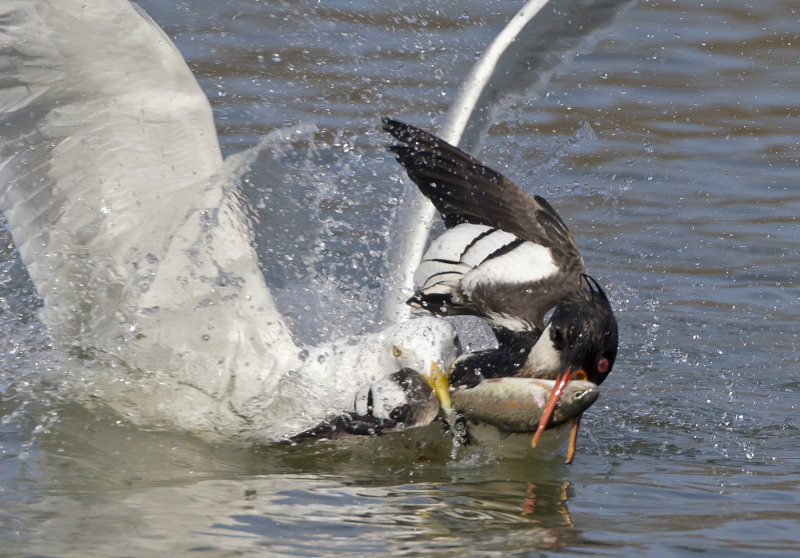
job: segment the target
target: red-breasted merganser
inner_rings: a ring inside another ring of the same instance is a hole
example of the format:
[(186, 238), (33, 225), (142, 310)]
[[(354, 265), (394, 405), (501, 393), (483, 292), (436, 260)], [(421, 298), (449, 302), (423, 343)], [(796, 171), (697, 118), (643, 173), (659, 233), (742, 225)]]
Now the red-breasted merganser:
[[(597, 281), (586, 273), (575, 239), (555, 210), (542, 196), (531, 196), (498, 172), (432, 134), (395, 120), (383, 119), (383, 128), (400, 142), (389, 147), (415, 183), (441, 214), (447, 231), (432, 242), (414, 276), (419, 290), (407, 301), (412, 306), (439, 316), (471, 315), (486, 319), (496, 335), (498, 348), (461, 355), (450, 370), (450, 385), (474, 386), (487, 378), (514, 376), (557, 380), (531, 444), (535, 446), (569, 380), (579, 379), (601, 384), (613, 367), (618, 348), (618, 328), (609, 300)], [(580, 415), (572, 425), (567, 462), (574, 456)], [(546, 324), (544, 318), (553, 310)]]

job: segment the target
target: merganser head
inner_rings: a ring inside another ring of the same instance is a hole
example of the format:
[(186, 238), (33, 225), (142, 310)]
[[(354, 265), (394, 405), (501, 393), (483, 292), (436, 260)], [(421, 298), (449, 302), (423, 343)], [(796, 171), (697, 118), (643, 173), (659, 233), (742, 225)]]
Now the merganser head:
[(576, 379), (585, 379), (598, 385), (602, 383), (613, 368), (618, 348), (618, 326), (607, 297), (595, 280), (587, 275), (581, 275), (581, 289), (563, 298), (555, 309), (548, 325), (550, 341), (561, 357), (559, 365), (559, 374), (569, 370)]

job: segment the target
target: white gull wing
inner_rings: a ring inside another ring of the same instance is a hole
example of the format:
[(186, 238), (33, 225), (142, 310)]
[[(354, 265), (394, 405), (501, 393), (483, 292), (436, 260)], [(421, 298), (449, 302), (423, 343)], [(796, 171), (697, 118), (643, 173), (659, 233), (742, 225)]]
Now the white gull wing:
[[(84, 286), (86, 278), (117, 284), (117, 288), (94, 293), (91, 305), (96, 313), (120, 305), (129, 288), (137, 288), (169, 250), (177, 227), (199, 208), (220, 207), (224, 194), (221, 186), (213, 184), (212, 177), (222, 171), (222, 159), (208, 102), (171, 41), (156, 26), (126, 2), (85, 3), (71, 0), (33, 2), (7, 2), (0, 6), (1, 91), (0, 100), (4, 131), (2, 142), (2, 184), (0, 203), (23, 260), (44, 302), (45, 321), (78, 338), (98, 317), (77, 310), (86, 297)], [(128, 285), (128, 278), (136, 278), (138, 285)], [(140, 273), (127, 273), (126, 267), (137, 269)]]
[(423, 371), (434, 361), (445, 367), (456, 356), (452, 327), (434, 319), (413, 320), (383, 332), (300, 350), (276, 308), (258, 266), (249, 226), (236, 196), (236, 183), (251, 154), (245, 153), (222, 161), (209, 104), (175, 46), (149, 17), (123, 0), (31, 0), (0, 3), (0, 207), (44, 305), (43, 318), (55, 340), (91, 356), (98, 372), (91, 380), (92, 393), (133, 421), (265, 441), (283, 438), (313, 425), (329, 414), (351, 408), (354, 395), (363, 384), (408, 365)]
[[(469, 152), (477, 152), (482, 134), (491, 123), (498, 109), (518, 98), (532, 99), (541, 94), (558, 68), (580, 53), (590, 51), (601, 36), (601, 31), (611, 25), (618, 14), (633, 4), (635, 0), (529, 0), (495, 38), (467, 76), (447, 114), (439, 135), (447, 142)], [(413, 184), (406, 182), (403, 198), (390, 238), (387, 266), (393, 283), (381, 309), (383, 321), (390, 322), (405, 319), (410, 311), (404, 301), (413, 289), (413, 276), (428, 241), (429, 232), (435, 216), (434, 207), (428, 203)]]
[[(231, 189), (238, 161), (223, 164), (209, 103), (175, 46), (150, 18), (126, 1), (115, 0), (87, 3), (74, 0), (7, 1), (0, 6), (0, 112), (4, 131), (0, 145), (0, 205), (22, 258), (44, 304), (42, 318), (57, 342), (121, 360), (128, 367), (161, 375), (152, 385), (173, 385), (176, 371), (192, 370), (183, 380), (200, 404), (208, 406), (233, 389), (236, 376), (257, 376), (281, 366), (282, 355), (297, 353), (289, 331), (282, 322), (258, 268), (248, 229)], [(161, 400), (155, 395), (149, 399), (156, 408), (167, 404)]]
[[(227, 414), (221, 395), (235, 391), (237, 379), (266, 384), (297, 350), (275, 307), (260, 273), (247, 224), (230, 189), (237, 161), (223, 164), (209, 103), (174, 45), (148, 17), (125, 1), (83, 2), (71, 0), (45, 0), (33, 2), (6, 2), (0, 6), (0, 110), (3, 124), (0, 205), (23, 260), (44, 303), (43, 318), (56, 341), (123, 361), (126, 367), (156, 375), (146, 386), (131, 384), (131, 405), (143, 419), (166, 420), (181, 414), (181, 409), (167, 410), (177, 382), (190, 395), (180, 407), (195, 407), (197, 415)], [(109, 380), (94, 387), (110, 400), (128, 397), (120, 392), (129, 383)], [(196, 416), (179, 418), (189, 429), (199, 425)]]
[(632, 5), (636, 0), (529, 0), (509, 22), (470, 71), (448, 113), (442, 129), (442, 138), (466, 151), (474, 151), (480, 146), (480, 137), (490, 125), (498, 110), (515, 100), (535, 98), (543, 92), (556, 71), (580, 54), (590, 52), (603, 35), (602, 31), (610, 26), (620, 13)]

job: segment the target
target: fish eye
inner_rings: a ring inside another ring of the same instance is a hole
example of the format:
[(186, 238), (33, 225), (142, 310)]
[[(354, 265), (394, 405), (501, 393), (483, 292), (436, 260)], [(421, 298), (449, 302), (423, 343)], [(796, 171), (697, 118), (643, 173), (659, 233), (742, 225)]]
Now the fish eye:
[(402, 355), (402, 351), (397, 345), (393, 345), (392, 348), (392, 353), (394, 357), (399, 359)]
[(608, 359), (606, 358), (602, 358), (597, 361), (597, 368), (598, 372), (602, 373), (606, 373), (609, 369), (610, 367), (610, 363)]

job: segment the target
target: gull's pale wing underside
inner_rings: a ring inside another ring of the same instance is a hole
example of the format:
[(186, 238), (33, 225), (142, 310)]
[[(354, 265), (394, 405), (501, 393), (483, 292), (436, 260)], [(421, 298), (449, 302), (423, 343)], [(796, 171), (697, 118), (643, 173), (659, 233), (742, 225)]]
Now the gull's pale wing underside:
[(475, 151), (480, 145), (480, 137), (491, 124), (498, 110), (516, 100), (528, 100), (542, 94), (552, 77), (562, 65), (567, 64), (579, 54), (590, 52), (603, 35), (602, 31), (610, 26), (619, 14), (636, 0), (529, 0), (498, 35), (469, 73), (449, 111), (441, 133), (442, 138), (470, 152)]
[(173, 223), (200, 201), (181, 192), (195, 191), (223, 166), (209, 105), (176, 49), (159, 29), (140, 17), (131, 6), (120, 2), (100, 8), (69, 0), (47, 2), (2, 4), (0, 107), (3, 114), (2, 181), (0, 202), (24, 262), (47, 304), (50, 281), (63, 276), (59, 266), (69, 265), (65, 246), (83, 246), (88, 253), (101, 244), (118, 259), (125, 259), (143, 237), (155, 237), (160, 223)]
[[(0, 80), (0, 108), (3, 123), (0, 204), (23, 260), (49, 313), (64, 301), (63, 282), (89, 273), (88, 265), (114, 266), (161, 260), (176, 223), (205, 202), (197, 194), (221, 196), (205, 187), (211, 176), (221, 170), (222, 161), (209, 104), (172, 42), (147, 19), (142, 19), (132, 6), (123, 2), (93, 4), (68, 0), (53, 0), (49, 2), (5, 2), (0, 8)], [(104, 262), (86, 261), (86, 255), (105, 254)]]
[(281, 354), (296, 352), (291, 336), (277, 312), (257, 264), (249, 229), (230, 184), (235, 183), (236, 160), (223, 162), (208, 101), (171, 40), (143, 13), (124, 0), (89, 2), (79, 0), (4, 1), (0, 9), (0, 208), (44, 305), (43, 316), (54, 337), (64, 343), (122, 358), (128, 366), (144, 369), (192, 369), (192, 376), (181, 381), (190, 385), (199, 405), (233, 389), (234, 380), (250, 375), (265, 383)]

